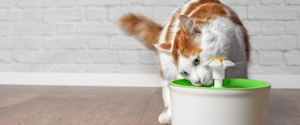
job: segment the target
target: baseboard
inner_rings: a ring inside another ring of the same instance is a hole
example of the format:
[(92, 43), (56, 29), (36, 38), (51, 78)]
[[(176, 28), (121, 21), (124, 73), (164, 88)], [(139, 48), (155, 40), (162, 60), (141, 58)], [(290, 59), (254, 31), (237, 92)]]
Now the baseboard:
[[(101, 86), (124, 87), (159, 87), (161, 86), (158, 74), (104, 74), (98, 73), (100, 74), (92, 73), (0, 73), (0, 85), (39, 85), (62, 86)], [(251, 75), (249, 79), (259, 80), (268, 82), (272, 84), (272, 88), (298, 89), (300, 88), (300, 75)]]

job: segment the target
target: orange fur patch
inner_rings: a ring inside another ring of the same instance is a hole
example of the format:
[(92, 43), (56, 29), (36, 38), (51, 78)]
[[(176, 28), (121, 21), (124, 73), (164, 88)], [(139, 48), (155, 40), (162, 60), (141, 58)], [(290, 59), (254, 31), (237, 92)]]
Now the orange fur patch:
[(199, 0), (198, 2), (191, 4), (187, 10), (185, 11), (184, 15), (188, 15), (199, 6), (203, 4), (212, 3), (220, 3), (219, 0)]
[(170, 42), (170, 41), (172, 34), (171, 30), (174, 26), (174, 24), (173, 24), (177, 18), (177, 17), (180, 13), (181, 12), (181, 8), (178, 10), (177, 10), (175, 14), (174, 13), (172, 17), (168, 28), (167, 31), (165, 38), (165, 42)]
[(126, 31), (129, 35), (133, 35), (138, 39), (142, 41), (151, 49), (156, 50), (153, 44), (157, 44), (160, 36), (160, 34), (163, 28), (162, 26), (143, 16), (137, 15), (130, 13), (122, 16), (117, 20), (116, 21), (117, 24)]
[(160, 47), (165, 50), (170, 50), (172, 45), (170, 44), (172, 43), (168, 42), (166, 43), (160, 44)]
[(177, 32), (176, 37), (174, 41), (173, 51), (172, 52), (172, 57), (173, 55), (175, 65), (178, 65), (178, 52), (180, 52), (181, 56), (186, 57), (184, 58), (189, 58), (190, 56), (194, 56), (200, 53), (203, 50), (200, 47), (199, 43), (194, 41), (193, 40), (190, 36), (186, 35), (182, 27), (180, 30), (180, 31)]
[(160, 69), (159, 74), (160, 78), (163, 78), (163, 72), (161, 68)]
[(202, 6), (198, 8), (195, 11), (190, 17), (191, 18), (197, 23), (200, 24), (210, 23), (212, 21), (218, 16), (223, 16), (224, 18), (227, 14), (225, 10), (224, 9), (224, 5), (216, 3), (209, 3), (207, 4)]

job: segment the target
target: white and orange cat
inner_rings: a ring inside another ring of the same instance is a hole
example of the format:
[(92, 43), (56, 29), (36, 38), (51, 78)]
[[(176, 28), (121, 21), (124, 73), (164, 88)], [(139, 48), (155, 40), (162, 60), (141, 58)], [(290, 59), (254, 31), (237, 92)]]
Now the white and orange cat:
[(168, 81), (175, 79), (181, 76), (191, 81), (192, 84), (196, 86), (213, 84), (212, 71), (207, 67), (202, 64), (212, 58), (226, 58), (238, 64), (238, 66), (234, 68), (230, 68), (226, 70), (226, 78), (247, 78), (247, 63), (249, 60), (249, 54), (250, 48), (247, 31), (240, 20), (237, 15), (232, 9), (216, 0), (190, 0), (175, 12), (168, 23), (163, 27), (149, 19), (148, 19), (140, 15), (131, 14), (133, 13), (123, 15), (115, 22), (129, 34), (144, 42), (148, 47), (158, 51), (160, 62), (160, 70), (161, 82), (163, 86), (163, 98), (165, 107), (169, 107), (167, 111), (162, 113), (159, 117), (159, 122), (166, 124), (170, 124), (171, 120), (171, 114), (170, 95)]

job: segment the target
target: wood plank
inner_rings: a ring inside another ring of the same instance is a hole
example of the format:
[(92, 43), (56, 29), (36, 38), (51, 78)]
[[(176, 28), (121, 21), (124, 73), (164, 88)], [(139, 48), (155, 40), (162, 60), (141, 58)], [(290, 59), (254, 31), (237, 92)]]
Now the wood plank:
[[(296, 92), (293, 90), (285, 90), (273, 89), (275, 90), (271, 90), (270, 94), (269, 103), (268, 125), (295, 125), (299, 125), (300, 121), (296, 124), (295, 121), (300, 120), (300, 106), (296, 103), (294, 99), (290, 98), (288, 93), (292, 92)], [(299, 97), (300, 96), (300, 92), (297, 96)]]
[[(86, 91), (86, 89), (83, 89), (79, 87), (60, 87), (57, 89), (53, 90), (53, 92), (46, 94), (28, 101), (24, 103), (20, 103), (19, 105), (14, 107), (11, 112), (4, 117), (4, 119), (1, 119), (0, 124), (4, 124), (11, 123), (10, 119), (14, 119), (14, 124), (34, 124), (32, 125), (50, 123), (60, 118), (60, 116), (64, 116), (67, 113), (73, 110), (83, 104), (87, 99), (78, 98), (74, 98), (73, 96)], [(63, 91), (63, 93), (59, 92)]]
[[(126, 97), (128, 97), (126, 101), (123, 105), (119, 106), (118, 110), (114, 109), (115, 110), (119, 112), (121, 112), (118, 116), (114, 118), (110, 124), (113, 125), (119, 124), (121, 123), (124, 125), (138, 125), (139, 122), (143, 115), (153, 96), (156, 90), (153, 88), (140, 88), (136, 89), (132, 89), (134, 90)], [(102, 110), (102, 111), (106, 111), (105, 110)], [(110, 110), (106, 110), (107, 111), (109, 111)]]
[(48, 87), (42, 86), (0, 86), (0, 107), (5, 107), (14, 105), (25, 101), (28, 100), (35, 98), (51, 91), (57, 87), (51, 86), (52, 87), (46, 86)]
[[(93, 87), (47, 86), (0, 86), (0, 125), (9, 125), (13, 124), (26, 125), (120, 125), (159, 125), (158, 121), (158, 117), (164, 108), (161, 92), (161, 88), (145, 88), (123, 87)], [(268, 125), (300, 125), (300, 90), (272, 89), (270, 93)]]
[[(156, 93), (151, 100), (141, 120), (139, 124), (140, 125), (159, 125), (160, 123), (158, 121), (158, 117), (159, 115), (164, 109), (163, 101), (161, 93)], [(156, 90), (161, 92), (161, 88), (159, 88)]]
[(111, 88), (111, 90), (107, 91), (91, 100), (85, 103), (88, 103), (79, 109), (76, 110), (52, 124), (55, 125), (71, 124), (82, 125), (90, 125), (94, 124), (113, 125), (122, 123), (122, 125), (132, 125), (137, 124), (140, 119), (141, 115), (144, 111), (155, 91), (155, 89), (151, 88)]

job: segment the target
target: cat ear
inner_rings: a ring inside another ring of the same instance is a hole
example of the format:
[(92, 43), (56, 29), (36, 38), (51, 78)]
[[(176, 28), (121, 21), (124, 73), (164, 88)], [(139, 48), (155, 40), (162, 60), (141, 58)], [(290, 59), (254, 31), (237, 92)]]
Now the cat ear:
[(186, 34), (190, 36), (200, 35), (201, 34), (201, 30), (199, 24), (195, 23), (192, 19), (187, 16), (183, 15), (179, 15), (178, 18)]
[(154, 45), (157, 49), (165, 52), (171, 53), (172, 51), (172, 46), (170, 42), (166, 42), (168, 43), (154, 44)]

